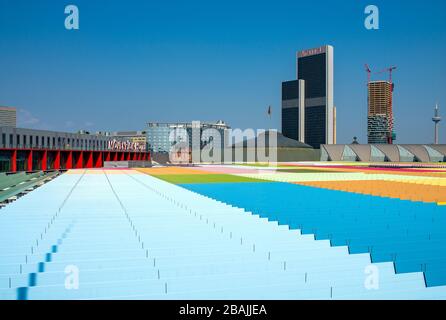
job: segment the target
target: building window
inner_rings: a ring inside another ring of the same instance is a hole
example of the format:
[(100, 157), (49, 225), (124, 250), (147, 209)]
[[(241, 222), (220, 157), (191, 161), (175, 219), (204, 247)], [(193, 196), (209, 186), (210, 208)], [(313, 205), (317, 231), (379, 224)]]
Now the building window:
[(425, 145), (424, 146), (424, 147), (428, 153), (430, 161), (433, 162), (441, 162), (446, 161), (446, 156), (445, 156), (438, 151), (429, 146)]
[(47, 148), (49, 148), (50, 144), (50, 137), (47, 137)]
[(6, 134), (2, 133), (2, 141), (1, 142), (3, 146), (5, 145), (6, 141)]
[(20, 147), (20, 135), (16, 135), (17, 142), (15, 143), (17, 143), (17, 147)]
[(10, 134), (9, 137), (9, 144), (11, 148), (13, 145), (13, 134)]
[(341, 158), (341, 161), (346, 161), (353, 162), (358, 161), (358, 157), (356, 153), (348, 146), (346, 145), (344, 148)]
[(416, 162), (417, 160), (414, 154), (411, 153), (411, 152), (404, 148), (398, 145), (397, 144), (398, 151), (399, 149), (400, 162)]
[(43, 149), (44, 145), (44, 138), (42, 135), (41, 140), (41, 146)]

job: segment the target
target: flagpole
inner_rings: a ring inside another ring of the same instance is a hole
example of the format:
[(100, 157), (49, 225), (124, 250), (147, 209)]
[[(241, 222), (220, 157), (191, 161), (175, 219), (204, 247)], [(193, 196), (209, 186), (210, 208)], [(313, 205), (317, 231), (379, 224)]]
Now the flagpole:
[[(271, 128), (272, 112), (272, 108), (270, 104), (267, 111), (267, 115), (268, 114), (270, 120), (269, 125), (270, 128), (268, 130), (268, 138), (269, 140), (269, 136), (271, 133)], [(268, 158), (268, 167), (270, 166), (269, 157)], [(265, 138), (266, 140), (266, 135)], [(266, 144), (266, 141), (265, 142)]]

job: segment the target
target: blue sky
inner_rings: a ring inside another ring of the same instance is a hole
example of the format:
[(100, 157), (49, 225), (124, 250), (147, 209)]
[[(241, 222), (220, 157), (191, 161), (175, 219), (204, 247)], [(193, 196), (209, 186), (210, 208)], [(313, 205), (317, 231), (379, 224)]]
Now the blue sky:
[[(348, 143), (356, 135), (360, 142), (366, 142), (366, 76), (363, 63), (368, 63), (376, 72), (393, 64), (399, 68), (394, 75), (396, 89), (394, 99), (395, 127), (399, 143), (431, 143), (433, 139), (433, 126), (431, 119), (435, 102), (439, 102), (444, 119), (439, 142), (446, 142), (446, 0), (408, 1), (399, 0), (247, 1), (240, 0), (160, 1), (39, 0), (0, 0), (0, 104), (19, 108), (19, 124), (24, 127), (74, 131), (82, 128), (89, 130), (143, 130), (147, 121), (224, 120), (236, 128), (280, 128), (280, 81), (295, 79), (295, 54), (298, 50), (328, 44), (335, 46), (335, 102), (338, 112), (338, 143)], [(69, 4), (78, 5), (80, 13), (80, 30), (70, 32), (64, 28), (64, 7)], [(380, 8), (380, 30), (370, 31), (364, 28), (364, 8), (370, 3)], [(270, 121), (266, 113), (268, 105), (273, 105), (273, 116)]]

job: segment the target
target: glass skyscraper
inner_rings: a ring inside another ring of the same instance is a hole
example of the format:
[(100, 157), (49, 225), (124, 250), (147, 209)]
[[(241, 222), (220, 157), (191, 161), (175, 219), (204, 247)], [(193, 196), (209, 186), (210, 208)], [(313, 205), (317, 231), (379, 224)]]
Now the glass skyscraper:
[(282, 85), (282, 132), (286, 137), (303, 142), (315, 148), (320, 148), (320, 144), (331, 144), (335, 143), (335, 128), (333, 94), (334, 90), (333, 75), (334, 77), (333, 47), (329, 45), (307, 50), (299, 51), (297, 55), (297, 80), (284, 82)]

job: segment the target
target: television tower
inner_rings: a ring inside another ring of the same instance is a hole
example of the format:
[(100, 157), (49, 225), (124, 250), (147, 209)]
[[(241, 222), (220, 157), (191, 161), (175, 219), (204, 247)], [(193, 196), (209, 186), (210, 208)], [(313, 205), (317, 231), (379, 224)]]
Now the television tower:
[(438, 135), (438, 127), (440, 120), (441, 122), (441, 118), (439, 115), (439, 110), (438, 105), (437, 103), (435, 109), (434, 113), (434, 117), (432, 119), (435, 125), (435, 131), (434, 136), (435, 136), (434, 140), (434, 144), (439, 144)]

